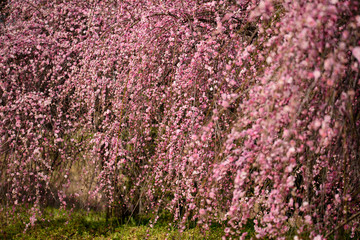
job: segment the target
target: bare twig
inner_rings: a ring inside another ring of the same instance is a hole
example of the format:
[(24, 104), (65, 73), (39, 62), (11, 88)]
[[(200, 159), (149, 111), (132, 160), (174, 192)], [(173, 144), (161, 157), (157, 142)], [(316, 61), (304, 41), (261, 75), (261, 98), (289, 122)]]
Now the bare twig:
[(339, 225), (331, 231), (325, 235), (325, 238), (327, 238), (335, 232), (337, 231), (345, 225), (350, 222), (356, 218), (360, 216), (360, 212), (357, 212), (348, 219), (346, 219), (348, 220)]

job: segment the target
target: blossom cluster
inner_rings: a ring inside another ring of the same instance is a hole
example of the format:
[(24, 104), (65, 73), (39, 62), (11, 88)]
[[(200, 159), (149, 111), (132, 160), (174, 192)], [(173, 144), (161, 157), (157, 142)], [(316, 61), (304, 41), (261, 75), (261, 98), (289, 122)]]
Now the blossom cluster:
[(247, 236), (242, 230), (249, 222), (253, 223), (257, 238), (283, 238), (293, 230), (297, 239), (306, 234), (315, 239), (321, 239), (349, 230), (353, 235), (359, 228), (360, 194), (360, 87), (360, 5), (358, 1), (344, 0), (273, 0), (167, 1), (145, 0), (122, 1), (110, 0), (94, 1), (72, 0), (28, 0), (10, 2), (0, 10), (4, 20), (0, 25), (0, 190), (2, 204), (14, 205), (30, 203), (38, 207), (44, 204), (56, 204), (66, 207), (74, 198), (86, 205), (91, 201), (106, 206), (116, 216), (123, 217), (150, 211), (158, 214), (163, 210), (171, 211), (174, 222), (182, 230), (192, 221), (206, 230), (215, 222), (226, 224), (224, 237)]

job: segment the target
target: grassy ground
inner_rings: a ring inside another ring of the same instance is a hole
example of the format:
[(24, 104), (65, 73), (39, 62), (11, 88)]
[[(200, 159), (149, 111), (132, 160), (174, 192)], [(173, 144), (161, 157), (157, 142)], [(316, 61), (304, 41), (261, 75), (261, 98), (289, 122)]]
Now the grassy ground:
[[(26, 225), (29, 221), (30, 216), (24, 210), (18, 209), (16, 211), (0, 209), (0, 239), (57, 239), (61, 240), (70, 239), (122, 239), (126, 240), (147, 239), (171, 240), (186, 239), (200, 240), (201, 239), (221, 239), (224, 234), (224, 226), (218, 225), (211, 226), (209, 231), (202, 233), (199, 227), (193, 227), (188, 229), (181, 233), (175, 227), (169, 226), (170, 218), (163, 215), (151, 229), (149, 222), (151, 217), (143, 216), (136, 219), (131, 218), (123, 223), (113, 220), (106, 221), (105, 214), (96, 212), (88, 212), (81, 210), (77, 210), (72, 212), (53, 208), (46, 208), (41, 218), (37, 219), (36, 223), (33, 227), (29, 226), (25, 232)], [(244, 230), (248, 232), (246, 239), (250, 239), (255, 237), (254, 229), (252, 225), (248, 224)], [(296, 231), (291, 231), (285, 239), (293, 239)], [(341, 235), (340, 239), (351, 239), (348, 233)], [(353, 239), (360, 239), (360, 234), (359, 231)], [(309, 239), (305, 233), (300, 239)], [(335, 239), (332, 235), (328, 240)]]
[(170, 239), (221, 239), (224, 233), (223, 229), (220, 225), (211, 227), (205, 236), (201, 233), (200, 228), (196, 227), (185, 231), (181, 233), (176, 229), (169, 226), (169, 221), (165, 219), (160, 219), (158, 223), (152, 228), (148, 225), (149, 218), (144, 217), (136, 220), (131, 219), (124, 224), (120, 224), (115, 221), (106, 221), (104, 214), (92, 212), (76, 211), (71, 213), (61, 210), (50, 208), (45, 210), (43, 217), (37, 220), (35, 226), (29, 228), (24, 233), (25, 223), (29, 221), (29, 216), (20, 211), (14, 213), (10, 216), (1, 216), (0, 227), (0, 239), (82, 239)]

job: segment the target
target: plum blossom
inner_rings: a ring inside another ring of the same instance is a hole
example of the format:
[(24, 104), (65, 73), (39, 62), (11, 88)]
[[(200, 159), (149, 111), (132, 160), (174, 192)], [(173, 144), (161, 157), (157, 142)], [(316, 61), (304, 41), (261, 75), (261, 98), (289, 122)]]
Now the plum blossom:
[(357, 59), (360, 64), (360, 47), (354, 47), (352, 51), (353, 56)]

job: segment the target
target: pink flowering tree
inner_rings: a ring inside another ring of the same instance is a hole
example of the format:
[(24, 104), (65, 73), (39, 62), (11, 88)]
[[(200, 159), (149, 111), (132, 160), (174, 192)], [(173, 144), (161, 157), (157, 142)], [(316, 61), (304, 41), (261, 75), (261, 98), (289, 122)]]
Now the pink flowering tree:
[(255, 0), (235, 1), (84, 1), (77, 0), (59, 1), (28, 0), (10, 2), (2, 8), (3, 23), (0, 27), (0, 126), (1, 188), (2, 204), (11, 205), (31, 203), (34, 211), (47, 204), (66, 206), (75, 200), (87, 204), (92, 201), (107, 207), (112, 215), (122, 217), (152, 211), (156, 216), (165, 210), (170, 211), (179, 229), (185, 229), (191, 221), (207, 229), (215, 222), (226, 223), (225, 236), (247, 236), (242, 230), (246, 223), (253, 223), (258, 238), (268, 237), (283, 238), (293, 230), (296, 235), (307, 234), (318, 239), (350, 230), (354, 234), (359, 227), (360, 178), (359, 151), (360, 104), (359, 100), (360, 26), (359, 3), (355, 1), (322, 0), (306, 1)]

